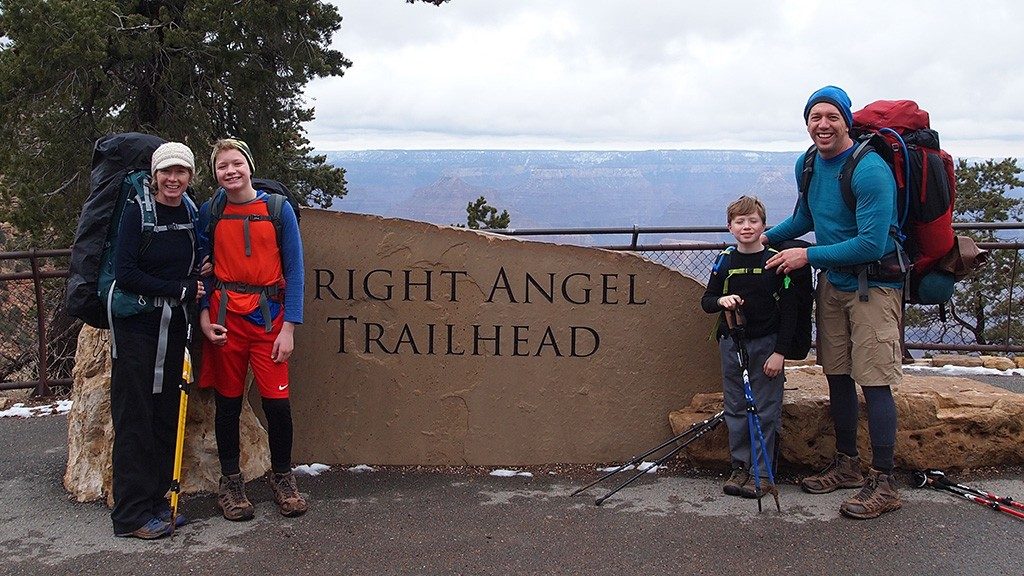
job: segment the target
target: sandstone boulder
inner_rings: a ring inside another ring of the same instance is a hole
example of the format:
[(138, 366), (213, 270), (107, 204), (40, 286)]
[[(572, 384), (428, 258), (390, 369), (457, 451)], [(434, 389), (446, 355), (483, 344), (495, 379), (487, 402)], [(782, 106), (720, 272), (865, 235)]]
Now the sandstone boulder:
[[(73, 402), (68, 418), (68, 461), (63, 484), (78, 502), (105, 499), (108, 505), (112, 504), (111, 477), (112, 473), (111, 454), (113, 431), (110, 410), (110, 375), (109, 332), (85, 326), (79, 334), (74, 373)], [(212, 391), (194, 389), (189, 396), (182, 470), (182, 492), (216, 491), (220, 474), (214, 430), (214, 405)], [(266, 433), (247, 401), (243, 406), (241, 433), (242, 458), (241, 467), (246, 478), (255, 478), (269, 470), (269, 452)]]
[[(1024, 463), (1024, 396), (973, 380), (955, 377), (927, 377), (905, 374), (902, 383), (894, 393), (899, 418), (896, 451), (896, 466), (906, 469), (939, 468), (970, 468), (1001, 465), (1018, 465)], [(784, 462), (812, 469), (821, 468), (829, 462), (834, 451), (834, 435), (828, 409), (829, 405), (827, 384), (819, 368), (801, 368), (788, 371), (783, 410), (781, 457)], [(702, 465), (724, 467), (729, 462), (726, 429), (722, 427), (686, 448), (692, 460)], [(721, 393), (697, 395), (688, 407), (670, 413), (669, 421), (676, 434), (722, 409)], [(862, 460), (869, 461), (870, 447), (862, 396), (862, 407), (858, 440)]]
[(931, 365), (935, 367), (949, 366), (970, 367), (984, 367), (984, 361), (979, 357), (956, 354), (948, 354), (944, 355), (940, 354), (934, 356), (931, 360)]
[(1003, 356), (990, 356), (984, 355), (980, 357), (985, 368), (1000, 370), (1010, 370), (1016, 368), (1016, 364), (1014, 359)]

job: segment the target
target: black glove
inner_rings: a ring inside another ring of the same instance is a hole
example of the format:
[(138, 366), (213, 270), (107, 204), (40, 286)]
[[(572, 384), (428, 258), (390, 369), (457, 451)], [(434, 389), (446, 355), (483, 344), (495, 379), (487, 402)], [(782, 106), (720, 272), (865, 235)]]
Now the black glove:
[(198, 292), (197, 281), (191, 279), (182, 283), (181, 290), (181, 303), (186, 303), (194, 301)]

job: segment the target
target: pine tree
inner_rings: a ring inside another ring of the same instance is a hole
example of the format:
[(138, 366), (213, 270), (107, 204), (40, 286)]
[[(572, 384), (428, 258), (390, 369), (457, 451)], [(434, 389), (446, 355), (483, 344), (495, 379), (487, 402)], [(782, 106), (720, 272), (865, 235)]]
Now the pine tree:
[[(1019, 251), (994, 250), (979, 274), (969, 281), (957, 283), (953, 316), (959, 326), (972, 333), (979, 344), (1001, 344), (1024, 341), (1024, 327), (1012, 320), (1020, 314), (1021, 298), (1012, 292), (1015, 285), (1020, 292), (1024, 272)], [(1020, 174), (1024, 172), (1012, 157), (1001, 161), (989, 160), (974, 165), (960, 159), (957, 168), (957, 200), (955, 206), (957, 221), (1000, 222), (1024, 220), (1024, 200), (1012, 197), (1007, 193), (1014, 189), (1024, 187)], [(996, 230), (970, 231), (977, 242), (993, 242), (999, 240)]]
[(485, 197), (481, 196), (476, 201), (467, 203), (467, 227), (471, 229), (507, 229), (510, 223), (510, 217), (507, 210), (503, 210), (498, 215), (498, 209), (489, 205)]
[(327, 206), (345, 194), (344, 170), (327, 165), (325, 156), (314, 155), (302, 124), (312, 119), (314, 111), (301, 100), (304, 86), (315, 77), (340, 76), (351, 63), (329, 45), (342, 20), (335, 6), (315, 0), (248, 0), (242, 8), (233, 0), (92, 0), (87, 2), (63, 0), (0, 0), (0, 220), (12, 224), (23, 234), (51, 246), (69, 246), (80, 208), (89, 190), (90, 157), (94, 140), (103, 134), (133, 130), (154, 133), (166, 139), (186, 142), (196, 154), (200, 180), (195, 189), (207, 195), (213, 186), (205, 159), (214, 140), (227, 135), (243, 138), (250, 144), (257, 162), (256, 174), (284, 181), (304, 202)]

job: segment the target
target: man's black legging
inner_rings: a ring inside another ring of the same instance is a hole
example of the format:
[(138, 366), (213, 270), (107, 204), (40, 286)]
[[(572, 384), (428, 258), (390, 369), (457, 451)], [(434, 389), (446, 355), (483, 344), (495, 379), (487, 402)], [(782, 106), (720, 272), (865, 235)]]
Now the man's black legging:
[[(897, 418), (894, 400), (889, 386), (862, 386), (868, 415), (868, 425), (872, 451), (872, 468), (890, 474), (894, 466), (894, 452)], [(857, 443), (857, 429), (859, 414), (859, 404), (856, 385), (852, 377), (845, 375), (827, 375), (831, 406), (830, 410), (836, 435), (836, 451), (854, 457), (858, 456)]]

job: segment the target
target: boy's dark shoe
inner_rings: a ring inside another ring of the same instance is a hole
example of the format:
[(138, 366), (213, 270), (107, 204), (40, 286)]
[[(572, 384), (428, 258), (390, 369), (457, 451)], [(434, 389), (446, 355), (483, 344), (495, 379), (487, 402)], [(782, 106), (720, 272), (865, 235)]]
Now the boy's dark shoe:
[(161, 538), (170, 535), (172, 530), (169, 522), (163, 521), (155, 517), (149, 520), (145, 525), (133, 531), (124, 533), (120, 533), (114, 534), (118, 537), (131, 537), (149, 540)]
[(875, 469), (871, 469), (864, 486), (858, 494), (842, 503), (840, 509), (842, 514), (852, 518), (861, 519), (870, 519), (875, 518), (886, 512), (901, 509), (901, 500), (895, 486), (895, 478), (890, 474), (885, 474)]
[(745, 468), (733, 468), (731, 475), (723, 487), (723, 492), (728, 495), (752, 499), (760, 497), (760, 492), (755, 485), (755, 479)]
[(232, 521), (245, 521), (254, 518), (254, 507), (248, 499), (245, 492), (245, 482), (241, 473), (220, 477), (217, 504), (225, 518)]
[(737, 467), (732, 469), (731, 475), (723, 486), (723, 491), (726, 495), (735, 496), (741, 496), (743, 486), (747, 484), (750, 480), (750, 476), (746, 469)]
[(269, 482), (273, 493), (274, 499), (278, 506), (279, 511), (283, 516), (290, 517), (298, 516), (303, 514), (309, 509), (305, 500), (298, 491), (294, 473), (290, 471), (286, 473), (275, 473), (271, 471), (269, 475)]
[(800, 483), (801, 488), (806, 492), (813, 494), (826, 494), (841, 488), (858, 488), (863, 486), (865, 480), (860, 468), (859, 459), (837, 452), (832, 462), (818, 474), (804, 478)]

